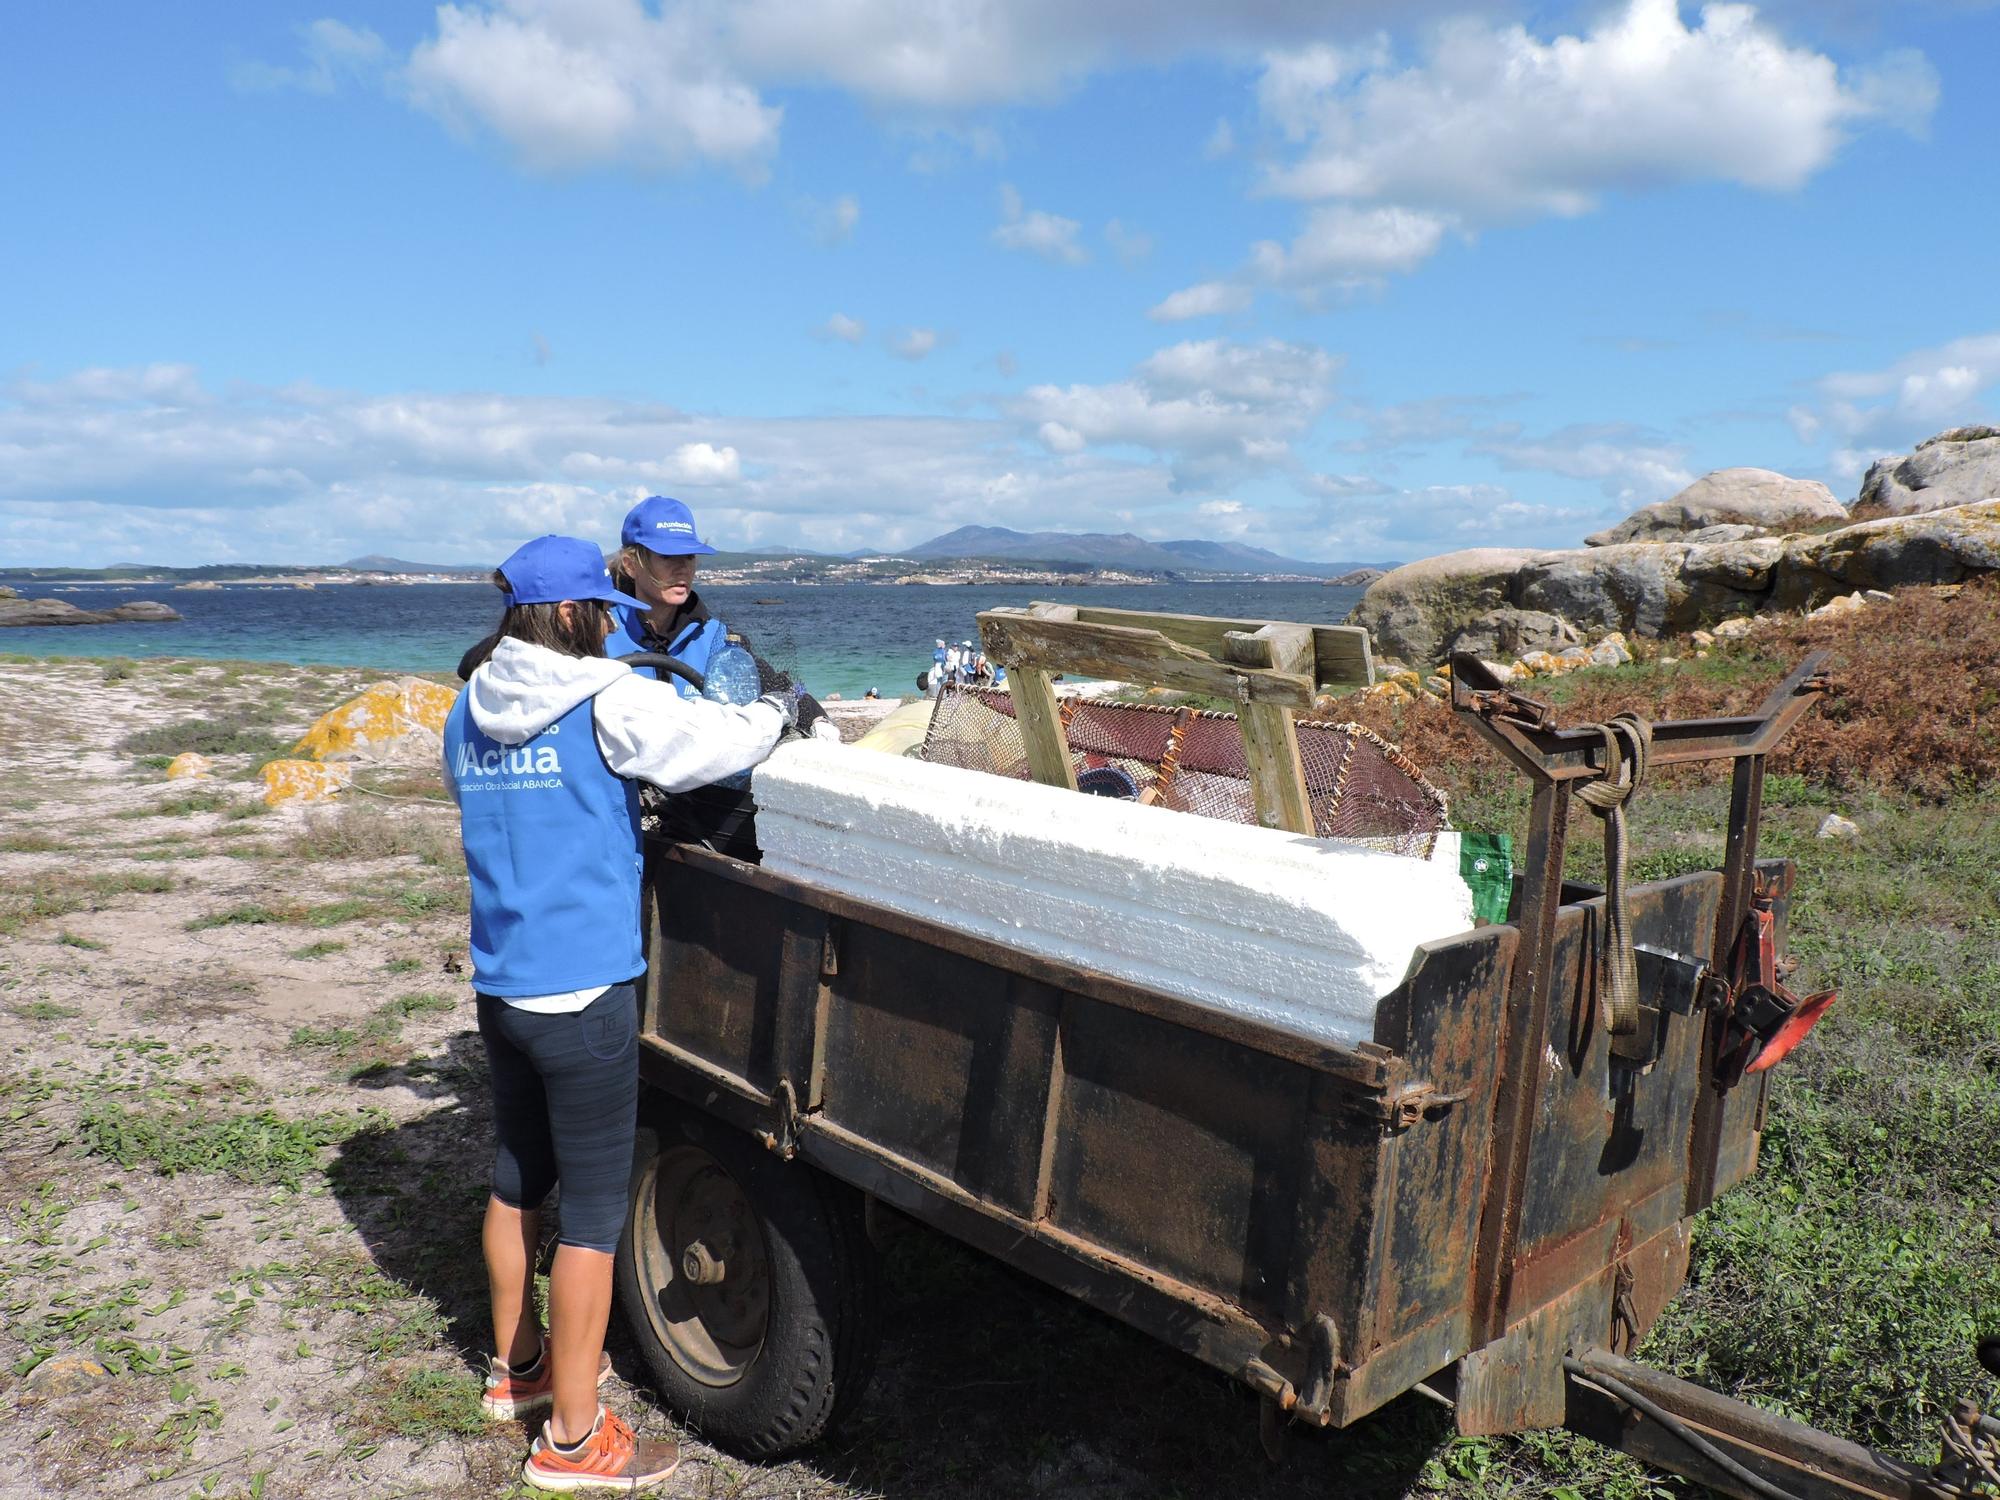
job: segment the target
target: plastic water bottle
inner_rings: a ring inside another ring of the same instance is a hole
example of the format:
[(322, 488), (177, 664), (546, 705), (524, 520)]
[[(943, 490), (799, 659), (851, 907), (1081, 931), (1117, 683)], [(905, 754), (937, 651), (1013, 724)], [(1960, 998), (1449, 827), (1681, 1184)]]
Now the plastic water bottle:
[[(753, 655), (742, 645), (726, 641), (710, 656), (702, 696), (712, 702), (740, 705), (754, 702), (762, 693), (761, 679)], [(715, 784), (735, 789), (749, 788), (752, 774), (747, 770), (722, 779)]]

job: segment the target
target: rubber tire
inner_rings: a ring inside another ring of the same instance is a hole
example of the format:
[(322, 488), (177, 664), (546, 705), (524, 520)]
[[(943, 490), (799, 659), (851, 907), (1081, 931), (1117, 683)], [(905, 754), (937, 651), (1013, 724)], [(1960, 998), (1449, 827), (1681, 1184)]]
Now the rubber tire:
[[(615, 1298), (663, 1401), (700, 1435), (746, 1457), (768, 1459), (811, 1445), (850, 1411), (871, 1378), (879, 1338), (877, 1264), (865, 1232), (862, 1199), (853, 1189), (800, 1161), (787, 1162), (741, 1131), (647, 1090), (643, 1095), (632, 1177), (632, 1198), (615, 1265)], [(718, 1388), (691, 1377), (653, 1329), (633, 1247), (640, 1183), (661, 1149), (685, 1143), (697, 1146), (714, 1158), (742, 1189), (763, 1231), (771, 1281), (768, 1326), (759, 1354), (735, 1384)]]

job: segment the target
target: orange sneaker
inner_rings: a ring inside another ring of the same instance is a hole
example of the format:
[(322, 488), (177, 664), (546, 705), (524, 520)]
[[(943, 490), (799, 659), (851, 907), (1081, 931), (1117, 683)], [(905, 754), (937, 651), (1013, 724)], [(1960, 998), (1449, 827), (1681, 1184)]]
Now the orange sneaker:
[[(553, 1401), (552, 1361), (545, 1346), (537, 1362), (539, 1367), (532, 1376), (525, 1377), (513, 1373), (504, 1360), (491, 1358), (481, 1404), (483, 1415), (492, 1420), (515, 1420), (549, 1405)], [(601, 1356), (598, 1383), (600, 1387), (611, 1375), (611, 1363), (607, 1353)]]
[(589, 1437), (571, 1454), (556, 1448), (545, 1425), (536, 1438), (521, 1474), (530, 1487), (555, 1492), (608, 1491), (630, 1493), (660, 1485), (676, 1471), (680, 1460), (679, 1444), (668, 1440), (638, 1440), (630, 1427), (602, 1406)]

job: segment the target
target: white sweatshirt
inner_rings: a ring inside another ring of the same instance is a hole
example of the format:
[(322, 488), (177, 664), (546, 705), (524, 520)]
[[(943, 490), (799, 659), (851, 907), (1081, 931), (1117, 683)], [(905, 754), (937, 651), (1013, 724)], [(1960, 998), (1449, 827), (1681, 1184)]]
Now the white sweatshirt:
[[(637, 674), (626, 664), (599, 657), (574, 657), (512, 638), (502, 638), (467, 683), (470, 718), (481, 731), (505, 745), (519, 744), (536, 735), (587, 698), (595, 697), (594, 719), (598, 744), (611, 771), (618, 776), (644, 780), (672, 793), (702, 786), (761, 763), (776, 745), (785, 725), (778, 709), (762, 701), (736, 707), (679, 695), (672, 685)], [(457, 792), (448, 767), (445, 784)]]

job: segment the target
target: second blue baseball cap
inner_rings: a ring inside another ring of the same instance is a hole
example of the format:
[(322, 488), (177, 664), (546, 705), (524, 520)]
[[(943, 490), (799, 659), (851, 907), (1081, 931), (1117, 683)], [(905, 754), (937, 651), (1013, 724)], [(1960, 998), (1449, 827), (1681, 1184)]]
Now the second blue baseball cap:
[(701, 540), (697, 533), (691, 511), (682, 501), (664, 496), (651, 496), (641, 501), (628, 512), (622, 528), (622, 542), (627, 545), (639, 545), (654, 553), (667, 556), (711, 554), (718, 550)]
[(546, 603), (567, 600), (592, 600), (625, 605), (644, 611), (650, 609), (644, 602), (615, 588), (599, 546), (586, 540), (558, 535), (543, 535), (520, 546), (500, 567), (508, 582), (510, 598), (514, 604)]

